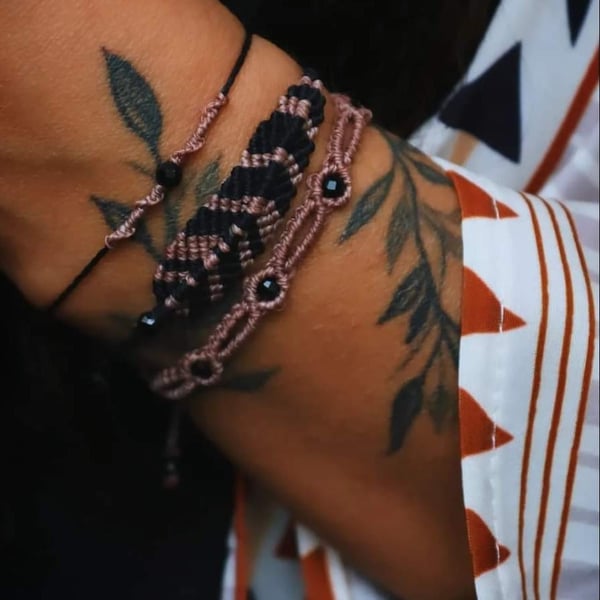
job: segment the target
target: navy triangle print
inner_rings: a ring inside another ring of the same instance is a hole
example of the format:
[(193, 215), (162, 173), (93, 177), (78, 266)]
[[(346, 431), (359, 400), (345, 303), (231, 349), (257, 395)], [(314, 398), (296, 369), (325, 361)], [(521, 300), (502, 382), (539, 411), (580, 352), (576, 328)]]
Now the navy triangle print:
[(440, 113), (440, 120), (450, 127), (469, 133), (511, 161), (519, 163), (521, 155), (521, 95), (520, 76), (521, 44), (518, 42), (476, 79), (462, 86), (448, 101)]
[(591, 3), (591, 0), (567, 0), (567, 7), (571, 44), (575, 45), (581, 31), (587, 13)]

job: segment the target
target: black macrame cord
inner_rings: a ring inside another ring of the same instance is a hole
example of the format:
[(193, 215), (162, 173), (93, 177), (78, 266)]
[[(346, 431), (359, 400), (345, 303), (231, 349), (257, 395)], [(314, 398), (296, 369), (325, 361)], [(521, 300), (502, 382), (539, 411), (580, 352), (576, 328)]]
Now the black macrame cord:
[(300, 84), (291, 86), (269, 119), (261, 122), (252, 137), (239, 165), (233, 169), (216, 194), (204, 205), (200, 207), (167, 250), (166, 256), (157, 271), (152, 288), (158, 303), (151, 311), (141, 316), (139, 324), (151, 329), (172, 311), (193, 315), (220, 299), (231, 286), (242, 277), (245, 267), (265, 250), (265, 243), (289, 209), (302, 173), (308, 165), (310, 156), (314, 150), (313, 138), (324, 117), (325, 98), (321, 92), (322, 83), (306, 73)]

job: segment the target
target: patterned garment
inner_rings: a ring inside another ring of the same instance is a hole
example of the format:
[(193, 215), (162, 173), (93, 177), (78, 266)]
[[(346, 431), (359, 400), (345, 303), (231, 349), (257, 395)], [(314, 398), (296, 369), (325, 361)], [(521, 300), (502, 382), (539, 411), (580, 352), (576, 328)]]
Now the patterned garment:
[[(459, 401), (464, 501), (477, 592), (479, 599), (597, 599), (599, 595), (599, 381), (598, 357), (599, 199), (598, 36), (599, 0), (503, 0), (466, 76), (437, 116), (417, 131), (410, 141), (437, 160), (454, 181), (463, 215), (464, 279), (459, 375)], [(221, 600), (384, 600), (386, 596), (347, 567), (337, 553), (258, 490), (240, 482)], [(261, 532), (254, 553), (252, 573), (247, 573), (247, 525)]]

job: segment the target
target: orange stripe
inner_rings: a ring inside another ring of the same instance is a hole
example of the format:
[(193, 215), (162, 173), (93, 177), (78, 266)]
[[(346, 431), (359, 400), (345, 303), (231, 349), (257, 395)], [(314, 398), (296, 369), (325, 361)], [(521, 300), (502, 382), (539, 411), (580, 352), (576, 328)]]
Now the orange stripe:
[(535, 193), (539, 192), (557, 165), (565, 150), (571, 136), (582, 116), (589, 102), (593, 92), (598, 82), (599, 58), (599, 52), (597, 47), (593, 58), (589, 65), (587, 70), (560, 128), (544, 157), (525, 189), (528, 192)]
[(321, 545), (302, 558), (302, 572), (304, 580), (306, 600), (335, 600), (327, 567), (327, 559), (323, 548)]
[(235, 583), (235, 600), (246, 600), (249, 583), (248, 579), (247, 532), (245, 517), (245, 484), (242, 476), (238, 475), (236, 479), (235, 490), (235, 503), (234, 528), (236, 539)]
[(541, 292), (541, 314), (537, 344), (533, 382), (529, 409), (527, 430), (525, 438), (521, 474), (519, 517), (518, 558), (521, 577), (522, 599), (527, 600), (526, 578), (523, 547), (524, 527), (524, 518), (527, 494), (527, 478), (529, 467), (533, 430), (541, 384), (541, 374), (547, 333), (549, 296), (548, 291), (548, 274), (546, 260), (538, 218), (534, 211), (531, 201), (523, 194), (523, 198), (527, 204), (532, 220), (540, 268)]
[(571, 449), (566, 486), (557, 546), (554, 562), (551, 586), (551, 598), (556, 598), (562, 554), (564, 546), (568, 516), (571, 503), (576, 467), (591, 379), (594, 354), (594, 343), (596, 320), (592, 287), (584, 256), (572, 216), (566, 208), (562, 206), (570, 225), (586, 284), (588, 308), (589, 329), (587, 351), (583, 377), (583, 382), (575, 430), (574, 441)]
[(540, 198), (549, 212), (556, 238), (565, 279), (566, 293), (565, 322), (565, 331), (562, 345), (557, 385), (554, 405), (547, 446), (543, 475), (540, 505), (540, 515), (537, 528), (535, 544), (534, 569), (534, 591), (536, 600), (540, 600), (540, 570), (541, 548), (547, 513), (548, 498), (550, 486), (550, 479), (558, 429), (560, 421), (566, 385), (568, 363), (573, 326), (573, 307), (574, 303), (572, 282), (564, 244), (555, 214), (551, 206), (544, 200)]

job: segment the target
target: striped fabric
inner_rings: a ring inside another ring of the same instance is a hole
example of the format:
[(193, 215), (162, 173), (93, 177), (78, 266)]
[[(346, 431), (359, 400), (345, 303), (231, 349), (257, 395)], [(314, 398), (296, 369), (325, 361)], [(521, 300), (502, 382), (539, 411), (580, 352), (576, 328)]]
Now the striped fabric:
[(582, 420), (578, 443), (573, 445), (571, 468), (574, 474), (565, 500), (561, 534), (564, 546), (560, 549), (561, 571), (554, 581), (556, 597), (566, 600), (570, 598), (600, 598), (598, 574), (599, 552), (599, 417), (598, 334), (599, 221), (597, 200), (600, 192), (598, 164), (599, 90), (597, 85), (589, 105), (570, 139), (564, 155), (555, 172), (551, 175), (541, 191), (542, 195), (548, 197), (573, 199), (565, 202), (579, 237), (582, 254), (588, 270), (590, 288), (596, 302), (594, 314), (596, 318), (593, 345), (594, 355), (591, 366), (591, 375), (586, 402), (581, 408)]
[[(446, 164), (455, 182), (463, 210), (464, 270), (463, 330), (459, 374), (463, 488), (477, 589), (480, 598), (586, 598), (580, 586), (589, 587), (598, 573), (598, 495), (597, 480), (598, 438), (587, 433), (585, 466), (581, 460), (595, 348), (596, 310), (591, 279), (572, 215), (562, 203), (527, 194), (512, 192)], [(596, 461), (595, 479), (584, 473)], [(588, 574), (585, 582), (571, 575), (575, 572)]]
[[(437, 116), (416, 132), (411, 141), (436, 159), (454, 181), (463, 212), (464, 284), (459, 375), (459, 400), (464, 500), (477, 591), (479, 599), (594, 600), (598, 599), (599, 533), (599, 369), (598, 365), (599, 185), (598, 0), (503, 0), (466, 76)], [(345, 565), (337, 553), (254, 488), (238, 499), (222, 600), (384, 600), (389, 597)], [(260, 531), (258, 547), (248, 548), (243, 528), (249, 524)]]

